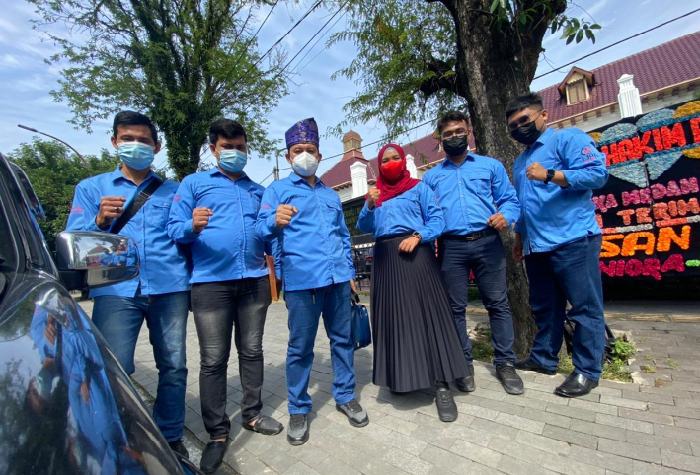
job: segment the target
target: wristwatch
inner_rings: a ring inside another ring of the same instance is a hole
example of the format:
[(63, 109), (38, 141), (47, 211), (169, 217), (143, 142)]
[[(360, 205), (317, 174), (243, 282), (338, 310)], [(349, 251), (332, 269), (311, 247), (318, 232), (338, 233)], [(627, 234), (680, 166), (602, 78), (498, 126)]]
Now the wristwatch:
[(422, 237), (420, 233), (418, 232), (413, 232), (411, 235), (411, 237), (416, 237), (420, 240), (418, 241), (422, 241)]
[(548, 168), (546, 177), (543, 183), (546, 184), (547, 184), (554, 178), (556, 171), (553, 169), (549, 169)]

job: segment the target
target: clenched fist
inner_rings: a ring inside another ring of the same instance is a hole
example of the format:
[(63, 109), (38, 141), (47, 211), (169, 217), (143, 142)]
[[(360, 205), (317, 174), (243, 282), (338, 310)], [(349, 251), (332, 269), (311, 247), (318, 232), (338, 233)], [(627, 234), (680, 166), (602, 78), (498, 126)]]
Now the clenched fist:
[(275, 217), (275, 223), (278, 228), (282, 228), (290, 223), (292, 217), (298, 212), (297, 208), (291, 205), (283, 204), (278, 206)]
[(531, 180), (544, 181), (547, 176), (547, 171), (539, 162), (533, 162), (526, 170), (526, 174), (527, 178)]
[(498, 231), (505, 229), (508, 225), (508, 223), (504, 216), (500, 213), (496, 213), (490, 217), (487, 223), (488, 225)]
[(100, 201), (98, 213), (95, 219), (97, 226), (103, 229), (107, 228), (112, 222), (117, 217), (123, 212), (125, 200), (124, 196), (103, 196)]
[(192, 219), (192, 228), (194, 232), (199, 233), (207, 226), (210, 218), (213, 214), (212, 210), (208, 208), (204, 207), (198, 207), (193, 210)]
[(376, 202), (379, 198), (380, 194), (380, 190), (375, 187), (373, 187), (369, 189), (367, 196), (367, 205), (369, 209), (373, 209), (376, 205)]

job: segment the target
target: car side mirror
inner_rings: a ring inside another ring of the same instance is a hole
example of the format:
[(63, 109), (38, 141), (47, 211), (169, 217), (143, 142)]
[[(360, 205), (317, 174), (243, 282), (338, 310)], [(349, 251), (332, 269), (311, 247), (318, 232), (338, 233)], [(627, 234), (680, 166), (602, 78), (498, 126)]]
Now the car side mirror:
[(76, 274), (81, 274), (85, 276), (89, 287), (100, 287), (132, 279), (139, 274), (139, 262), (137, 249), (132, 240), (127, 237), (119, 235), (99, 232), (71, 231), (65, 231), (58, 234), (56, 238), (56, 263), (63, 281), (70, 290), (78, 288), (82, 278), (76, 278)]

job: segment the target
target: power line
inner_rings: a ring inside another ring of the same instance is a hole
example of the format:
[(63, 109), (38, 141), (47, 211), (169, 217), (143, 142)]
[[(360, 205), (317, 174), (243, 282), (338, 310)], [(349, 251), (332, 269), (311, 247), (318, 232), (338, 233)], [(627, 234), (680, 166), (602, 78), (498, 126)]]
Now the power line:
[[(317, 8), (321, 5), (322, 1), (323, 0), (319, 0), (309, 8), (302, 17), (297, 20), (293, 26), (272, 44), (268, 49), (250, 68), (255, 68), (266, 56), (272, 52), (274, 48), (278, 45), (295, 29)], [(247, 74), (250, 72), (247, 67), (246, 72), (239, 77), (234, 84), (232, 88), (233, 90), (245, 76)]]
[(321, 48), (314, 57), (309, 60), (306, 64), (302, 66), (302, 64), (307, 57), (320, 41), (324, 39), (347, 14), (348, 10), (344, 10), (342, 15), (338, 17), (338, 18), (328, 30), (322, 36), (318, 38), (305, 54), (300, 58), (291, 74), (296, 74), (307, 67), (310, 63), (314, 61), (326, 48)]
[(691, 15), (700, 11), (700, 8), (699, 8), (664, 22), (644, 31), (633, 34), (592, 52), (571, 61), (556, 68), (534, 77), (533, 80), (546, 76), (564, 67), (569, 66), (584, 59), (631, 39), (645, 34), (660, 28), (666, 25)]

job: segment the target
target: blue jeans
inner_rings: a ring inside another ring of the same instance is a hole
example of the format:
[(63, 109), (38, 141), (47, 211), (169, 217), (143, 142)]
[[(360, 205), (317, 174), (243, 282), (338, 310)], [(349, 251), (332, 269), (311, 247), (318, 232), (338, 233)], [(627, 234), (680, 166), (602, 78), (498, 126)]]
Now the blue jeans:
[(467, 363), (473, 364), (472, 346), (467, 333), (466, 310), (468, 303), (468, 289), (470, 270), (474, 272), (481, 299), (489, 315), (495, 365), (514, 362), (515, 356), (513, 351), (514, 335), (512, 316), (507, 296), (506, 269), (505, 252), (499, 236), (496, 232), (476, 240), (470, 241), (454, 239), (441, 239), (438, 247), (442, 274), (446, 287), (452, 311), (453, 318)]
[(575, 371), (597, 382), (600, 376), (605, 340), (605, 328), (601, 276), (599, 268), (599, 256), (602, 238), (598, 235), (581, 238), (563, 245), (552, 251), (535, 253), (525, 256), (526, 268), (530, 289), (530, 303), (538, 329), (530, 355), (533, 361), (544, 368), (552, 370), (556, 369), (559, 360), (558, 355), (562, 345), (567, 300), (571, 306), (567, 317), (576, 324), (573, 339), (573, 363)]
[(153, 411), (153, 418), (168, 442), (182, 439), (185, 415), (185, 399), (187, 372), (185, 347), (189, 292), (177, 292), (168, 294), (144, 296), (139, 294), (132, 298), (115, 296), (95, 296), (92, 319), (125, 371), (130, 375), (134, 372), (134, 351), (141, 326), (145, 318), (149, 330), (149, 335), (157, 368), (159, 373), (157, 393)]
[(314, 289), (285, 292), (284, 297), (288, 312), (289, 338), (286, 365), (286, 374), (288, 390), (288, 409), (290, 414), (306, 414), (311, 411), (312, 401), (308, 391), (309, 380), (314, 356), (313, 349), (320, 316), (322, 314), (326, 332), (330, 341), (332, 363), (334, 375), (333, 396), (337, 404), (346, 404), (355, 398), (354, 352), (351, 334), (351, 317), (350, 286), (347, 282)]

